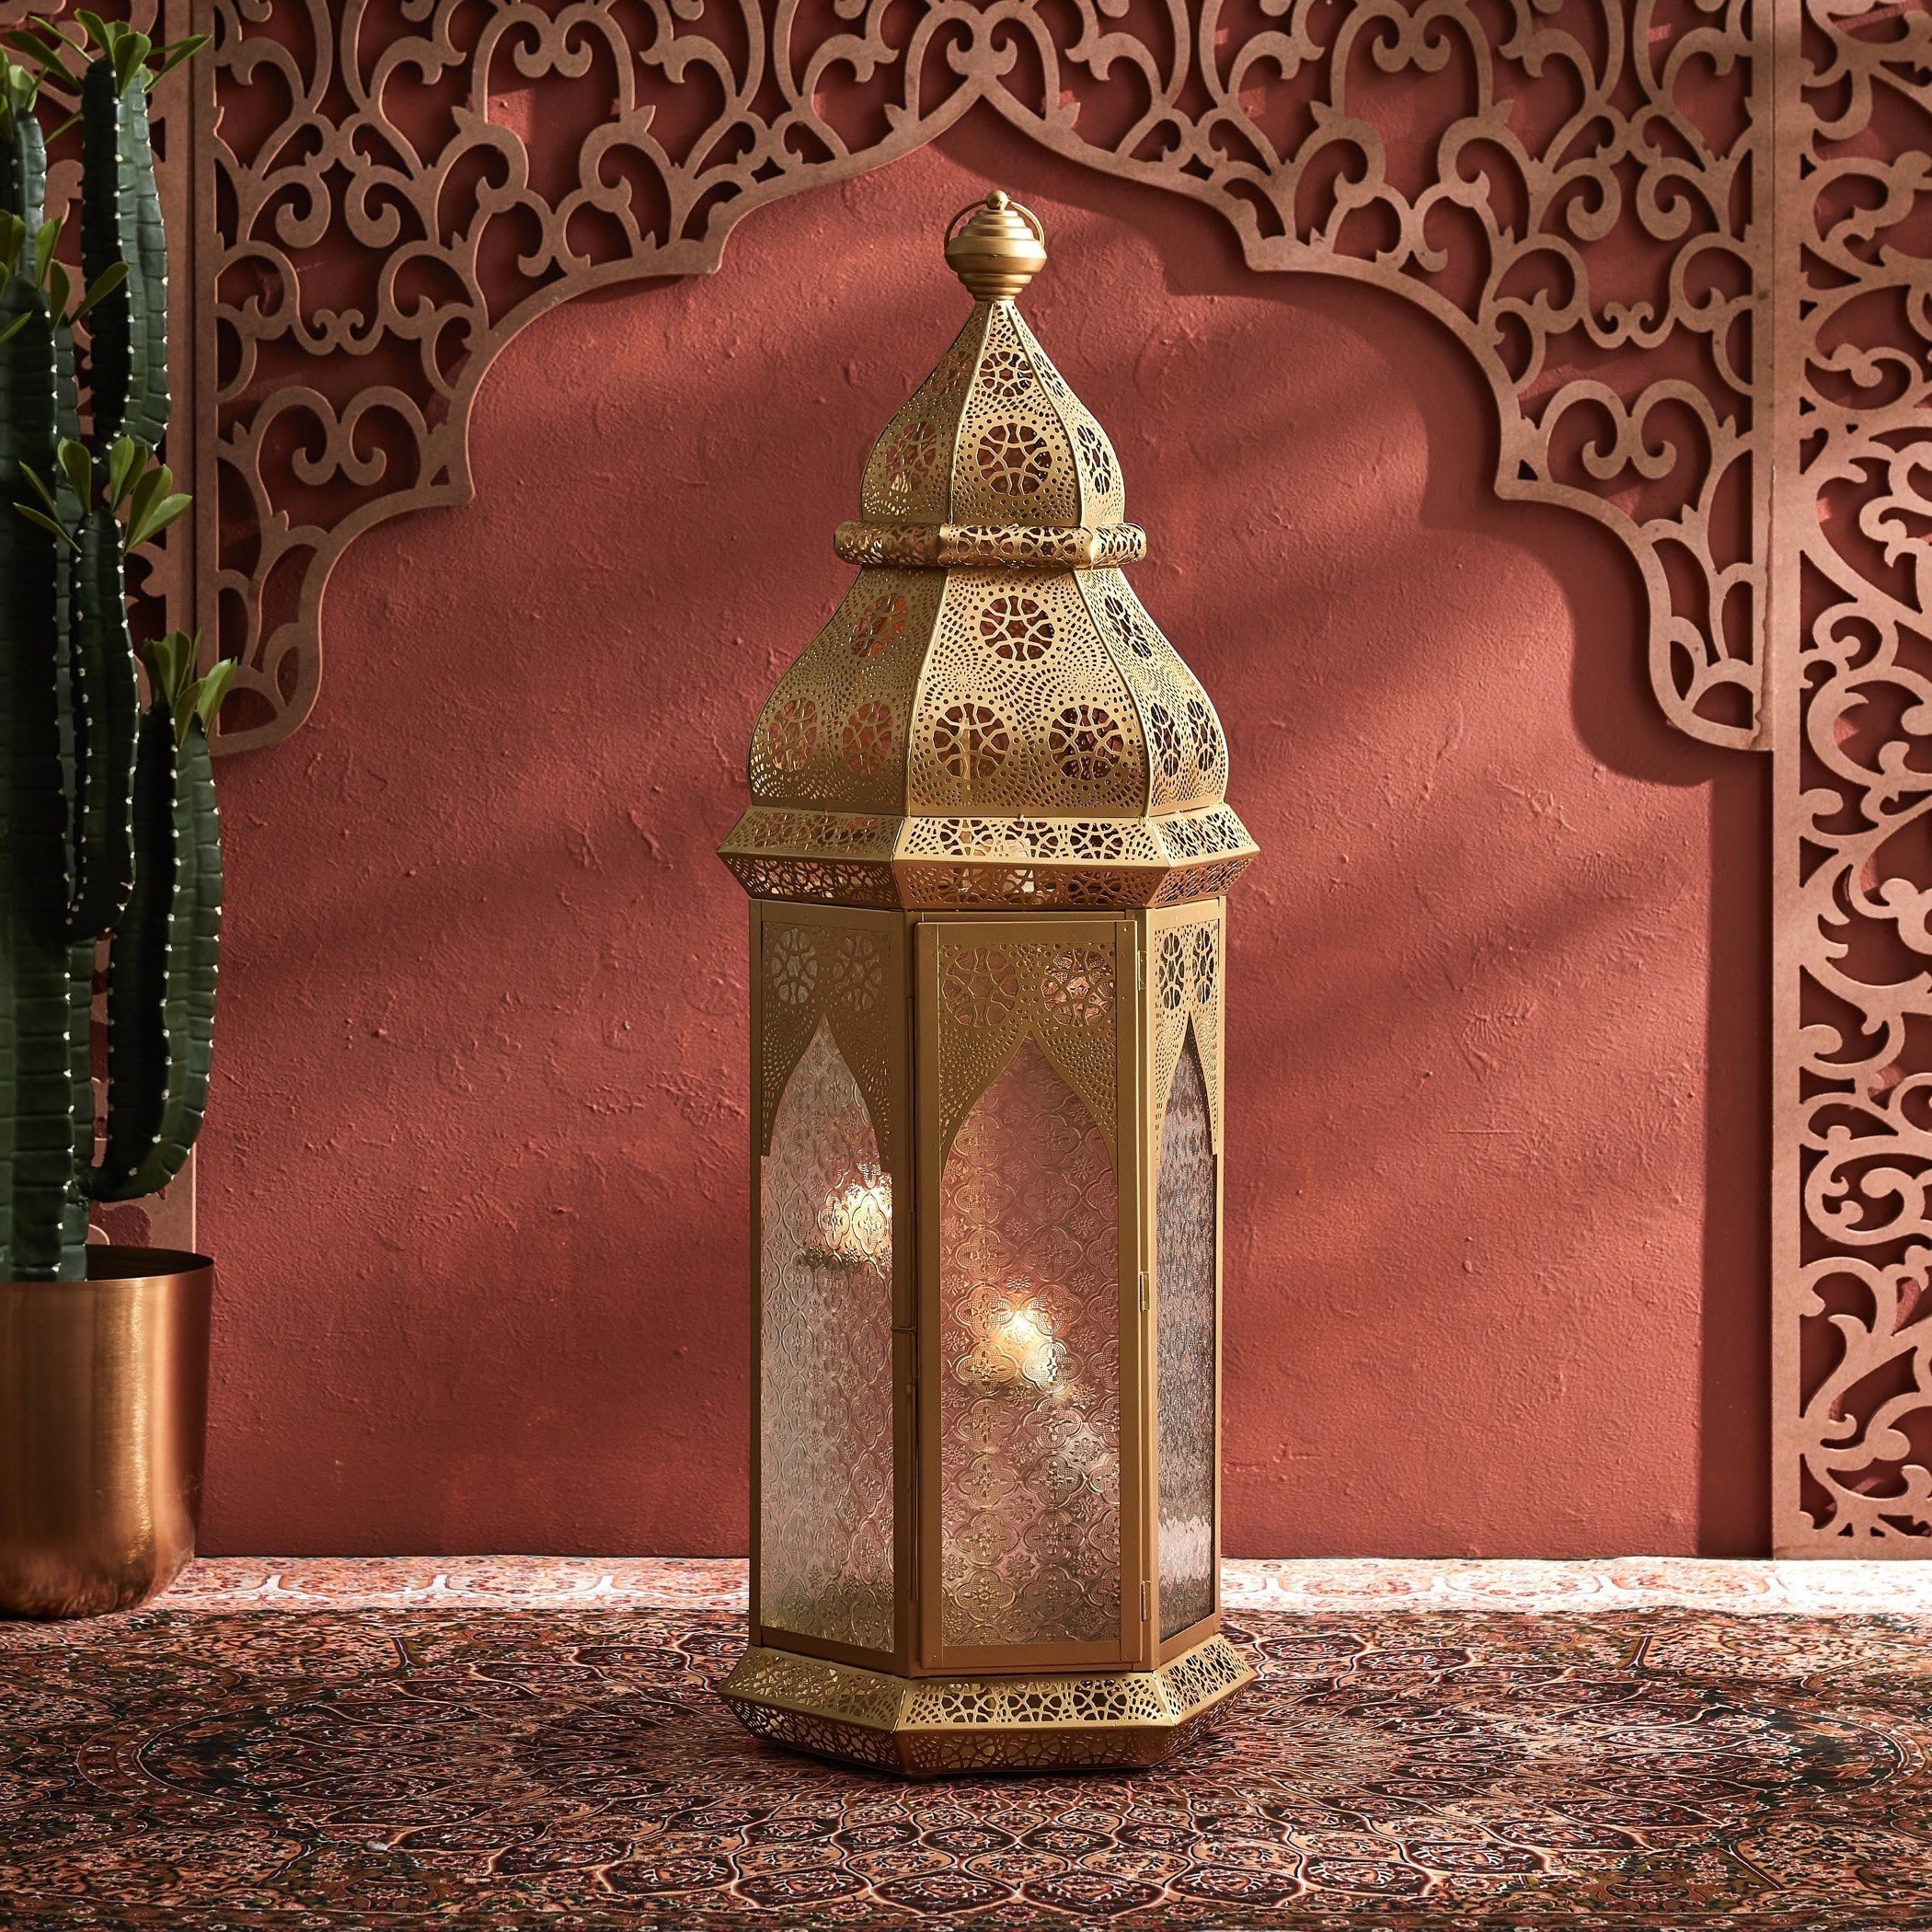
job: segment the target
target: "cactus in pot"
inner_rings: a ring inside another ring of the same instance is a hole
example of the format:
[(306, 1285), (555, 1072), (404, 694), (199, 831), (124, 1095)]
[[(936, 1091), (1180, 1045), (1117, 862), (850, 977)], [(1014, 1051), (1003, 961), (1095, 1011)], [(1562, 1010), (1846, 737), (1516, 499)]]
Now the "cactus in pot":
[[(15, 33), (40, 75), (0, 56), (0, 1614), (86, 1615), (137, 1604), (168, 1581), (193, 1550), (201, 1496), (213, 1264), (199, 1255), (87, 1244), (90, 1204), (152, 1193), (178, 1171), (198, 1130), (206, 1091), (221, 893), (220, 855), (206, 731), (233, 667), (197, 675), (195, 640), (176, 631), (135, 654), (128, 617), (127, 561), (189, 507), (159, 454), (167, 423), (167, 260), (148, 122), (151, 83), (201, 42), (160, 50), (131, 28), (78, 13), (83, 45), (40, 21)], [(39, 77), (52, 71), (78, 94), (82, 132), (81, 292), (61, 259), (59, 223), (48, 220)], [(104, 1136), (97, 1129), (91, 1023), (97, 971), (106, 958), (108, 1106)]]
[[(199, 1129), (207, 1089), (222, 891), (220, 848), (207, 732), (234, 666), (197, 675), (197, 641), (177, 631), (146, 647), (144, 706), (128, 620), (127, 559), (188, 509), (159, 454), (167, 425), (167, 263), (148, 123), (152, 83), (202, 43), (199, 37), (162, 50), (131, 28), (82, 12), (83, 47), (38, 24), (15, 42), (76, 86), (82, 106), (81, 291), (59, 259), (59, 224), (45, 219), (46, 161), (36, 73), (0, 55), (0, 1282), (85, 1281), (89, 1204), (149, 1195), (178, 1174)], [(109, 995), (105, 1138), (98, 1133), (90, 1049), (94, 978), (103, 940)]]

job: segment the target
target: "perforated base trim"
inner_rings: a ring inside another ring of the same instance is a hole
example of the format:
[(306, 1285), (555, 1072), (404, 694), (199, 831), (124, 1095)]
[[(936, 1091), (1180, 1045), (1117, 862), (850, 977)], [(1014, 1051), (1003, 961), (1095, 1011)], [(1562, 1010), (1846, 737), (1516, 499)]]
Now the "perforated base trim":
[(1216, 1634), (1155, 1672), (1070, 1673), (1028, 1677), (903, 1678), (754, 1645), (718, 1688), (737, 1719), (753, 1734), (810, 1754), (914, 1777), (1057, 1768), (1133, 1768), (1155, 1765), (1183, 1749), (1218, 1719), (1258, 1674), (1226, 1639)]

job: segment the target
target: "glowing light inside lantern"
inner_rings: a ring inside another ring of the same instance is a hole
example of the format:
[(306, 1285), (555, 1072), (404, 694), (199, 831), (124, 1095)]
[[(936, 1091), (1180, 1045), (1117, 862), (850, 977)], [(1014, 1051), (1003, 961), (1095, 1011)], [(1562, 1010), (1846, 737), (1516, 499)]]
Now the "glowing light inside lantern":
[(817, 1243), (807, 1250), (807, 1259), (846, 1266), (867, 1266), (881, 1273), (889, 1264), (891, 1246), (891, 1195), (890, 1177), (870, 1163), (862, 1163), (857, 1177), (827, 1198), (817, 1212)]
[(1068, 1354), (1065, 1346), (1055, 1339), (1055, 1318), (1044, 1298), (1030, 1293), (1032, 1283), (1023, 1277), (1008, 1281), (1005, 1292), (985, 1298), (979, 1312), (976, 1346), (960, 1362), (957, 1372), (962, 1382), (984, 1388), (1028, 1388), (1043, 1393), (1058, 1387)]

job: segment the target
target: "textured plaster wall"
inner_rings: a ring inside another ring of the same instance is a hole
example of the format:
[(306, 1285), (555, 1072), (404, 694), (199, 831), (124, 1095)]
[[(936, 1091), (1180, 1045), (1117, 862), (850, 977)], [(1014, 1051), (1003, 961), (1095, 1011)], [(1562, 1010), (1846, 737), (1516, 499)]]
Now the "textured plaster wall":
[(496, 365), (473, 424), (477, 501), (383, 527), (352, 547), (329, 592), (321, 707), (293, 742), (224, 768), (232, 910), (218, 1084), (201, 1170), (203, 1232), (223, 1267), (205, 1545), (227, 1551), (737, 1551), (746, 1547), (745, 908), (711, 849), (740, 807), (743, 749), (759, 698), (830, 608), (847, 574), (829, 548), (873, 435), (946, 346), (963, 309), (935, 252), (944, 217), (997, 178), (1040, 209), (1056, 258), (1026, 305), (1064, 373), (1113, 431), (1153, 553), (1136, 582), (1222, 707), (1238, 805), (1265, 851), (1233, 903), (1225, 1534), (1233, 1553), (1742, 1551), (1763, 1547), (1762, 767), (1673, 736), (1644, 686), (1639, 581), (1615, 542), (1580, 517), (1495, 501), (1490, 405), (1462, 351), (1399, 300), (1329, 282), (1250, 275), (1215, 219), (1178, 201), (1079, 172), (979, 121), (883, 173), (761, 213), (739, 229), (719, 276), (583, 300), (536, 324)]

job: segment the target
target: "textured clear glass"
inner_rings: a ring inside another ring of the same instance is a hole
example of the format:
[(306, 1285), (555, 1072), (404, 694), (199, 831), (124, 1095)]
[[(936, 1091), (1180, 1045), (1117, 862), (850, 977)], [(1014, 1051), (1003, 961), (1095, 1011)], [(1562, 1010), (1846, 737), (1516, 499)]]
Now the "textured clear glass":
[(821, 1025), (786, 1087), (761, 1171), (762, 1258), (760, 1569), (761, 1623), (795, 1633), (868, 1649), (890, 1649), (893, 1637), (893, 1505), (891, 1198), (870, 1123), (855, 1078), (825, 1026)]
[(1190, 1030), (1177, 1066), (1163, 1127), (1156, 1204), (1158, 1491), (1161, 1634), (1164, 1639), (1211, 1616), (1215, 1604), (1215, 1173), (1207, 1087)]
[(940, 1205), (942, 1631), (949, 1646), (1029, 1645), (1118, 1638), (1121, 1608), (1118, 1190), (1108, 1144), (1086, 1108), (1029, 1040), (974, 1106), (960, 1129), (944, 1167)]

